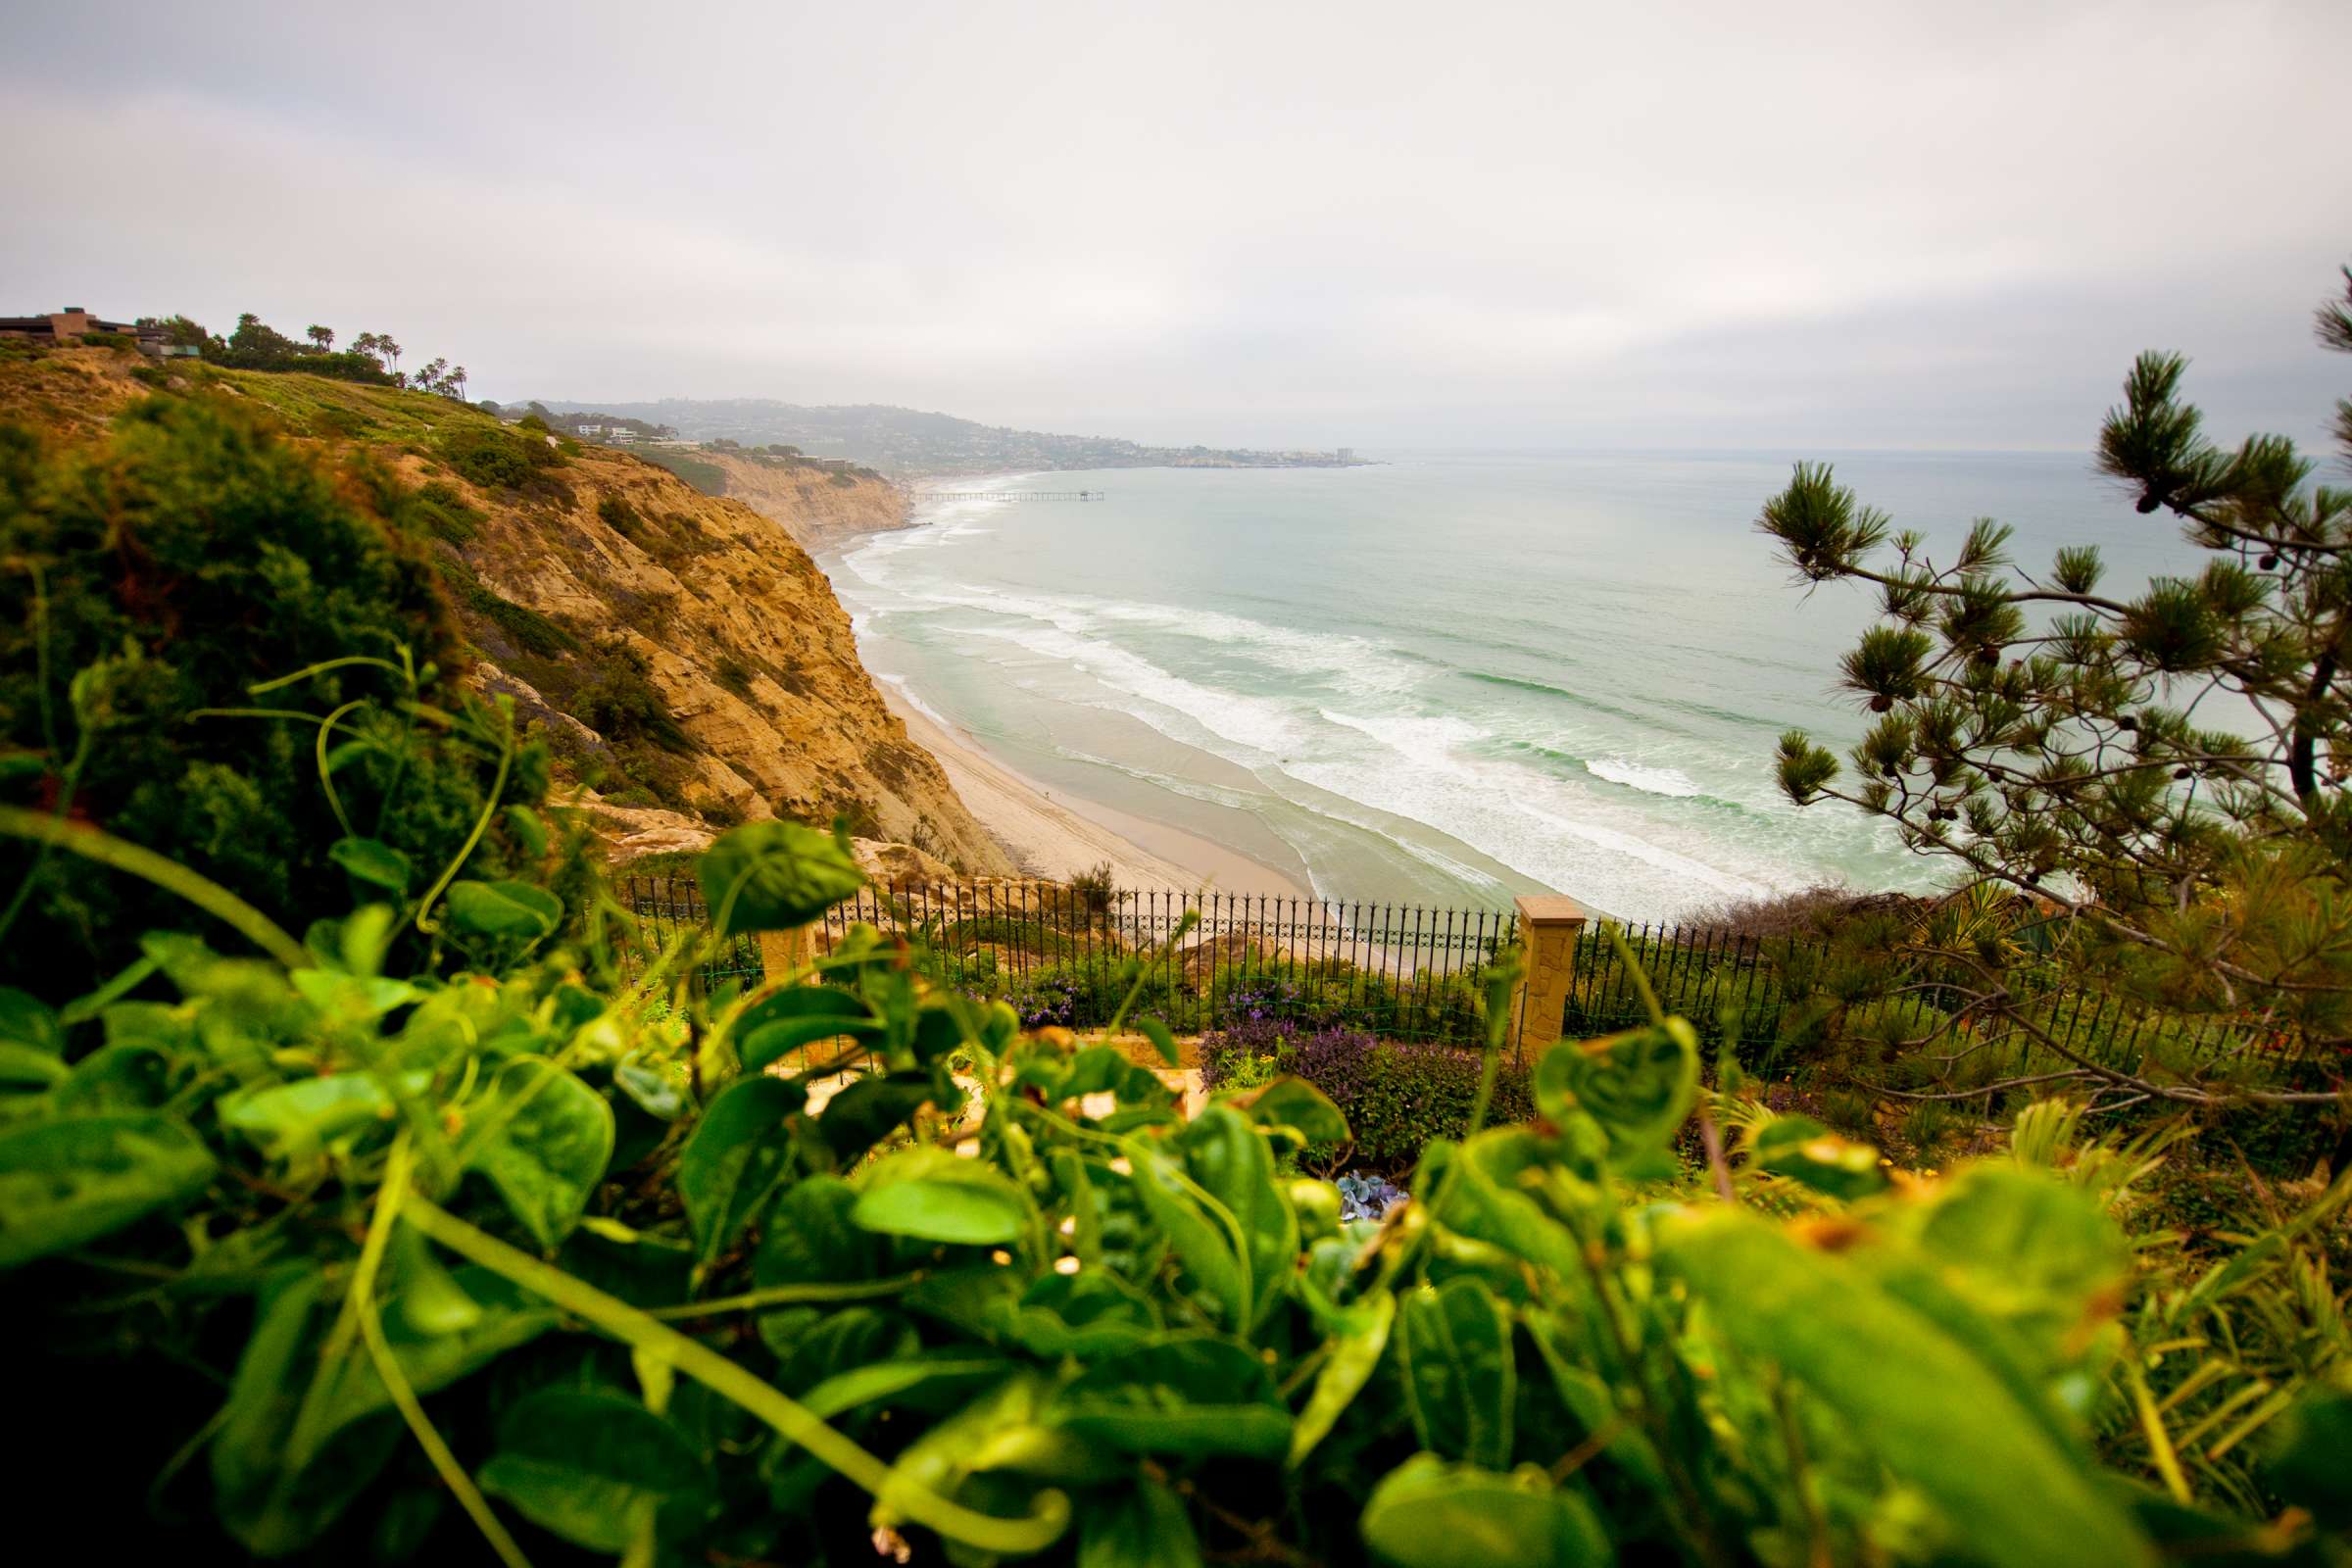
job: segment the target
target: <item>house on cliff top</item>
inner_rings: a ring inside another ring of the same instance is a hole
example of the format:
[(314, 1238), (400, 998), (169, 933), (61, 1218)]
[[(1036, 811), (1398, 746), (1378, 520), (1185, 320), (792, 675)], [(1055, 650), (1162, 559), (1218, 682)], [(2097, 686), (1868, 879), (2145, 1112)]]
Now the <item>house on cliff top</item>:
[(22, 339), (51, 345), (77, 342), (89, 333), (111, 333), (133, 338), (141, 352), (152, 357), (196, 357), (200, 351), (193, 345), (172, 345), (161, 328), (102, 319), (80, 307), (67, 307), (63, 311), (41, 316), (0, 318), (0, 338)]

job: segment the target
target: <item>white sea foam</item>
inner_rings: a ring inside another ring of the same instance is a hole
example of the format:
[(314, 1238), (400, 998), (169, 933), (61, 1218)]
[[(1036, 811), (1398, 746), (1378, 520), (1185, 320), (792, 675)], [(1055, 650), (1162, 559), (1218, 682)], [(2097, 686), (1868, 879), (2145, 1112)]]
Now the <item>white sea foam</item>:
[(958, 727), (943, 713), (924, 701), (915, 691), (904, 675), (890, 672), (876, 672), (876, 678), (893, 688), (908, 705), (925, 717), (951, 731)]
[(1673, 798), (1695, 798), (1703, 793), (1700, 786), (1678, 768), (1647, 766), (1619, 758), (1610, 758), (1597, 760), (1588, 760), (1584, 765), (1589, 772), (1603, 780), (1651, 794)]
[[(1135, 624), (1145, 616), (1102, 614), (1100, 605), (945, 585), (919, 594), (931, 604), (984, 612), (996, 623), (956, 627), (957, 635), (1011, 646), (1084, 676), (1096, 686), (1096, 704), (1129, 714), (1165, 735), (1270, 776), (1283, 773), (1325, 794), (1427, 826), (1544, 885), (1572, 887), (1604, 909), (1634, 917), (1665, 915), (1696, 894), (1751, 897), (1786, 875), (1764, 857), (1667, 835), (1524, 764), (1476, 755), (1494, 732), (1458, 715), (1409, 711), (1350, 712), (1306, 701), (1246, 694), (1187, 678), (1110, 640), (1104, 622)], [(1494, 885), (1489, 874), (1395, 827), (1347, 812), (1342, 818), (1384, 837), (1412, 858), (1474, 887)], [(1638, 775), (1655, 794), (1697, 794), (1696, 785), (1673, 770), (1649, 769)], [(1196, 786), (1176, 792), (1236, 807)], [(1301, 638), (1302, 650), (1322, 659), (1333, 652)]]
[(976, 635), (1010, 643), (1042, 657), (1063, 662), (1108, 689), (1142, 701), (1143, 706), (1127, 710), (1174, 738), (1198, 741), (1198, 737), (1169, 729), (1161, 715), (1166, 711), (1182, 715), (1207, 735), (1248, 749), (1259, 758), (1283, 756), (1298, 750), (1309, 737), (1296, 714), (1274, 700), (1249, 697), (1204, 686), (1173, 674), (1145, 659), (1105, 641), (1083, 637), (1054, 626), (1014, 625), (976, 629)]

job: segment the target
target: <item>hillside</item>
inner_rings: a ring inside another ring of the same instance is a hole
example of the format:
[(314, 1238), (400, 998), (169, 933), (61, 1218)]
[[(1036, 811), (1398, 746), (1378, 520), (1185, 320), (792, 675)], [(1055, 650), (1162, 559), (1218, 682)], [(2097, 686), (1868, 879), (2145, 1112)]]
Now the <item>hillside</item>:
[[(732, 440), (747, 446), (788, 444), (813, 457), (870, 465), (896, 477), (1141, 466), (1267, 467), (1356, 466), (1352, 452), (1270, 451), (1147, 445), (1116, 438), (1068, 435), (994, 426), (951, 416), (884, 405), (810, 407), (760, 399), (666, 399), (656, 402), (594, 405), (603, 413), (674, 427), (687, 438), (700, 441)], [(550, 409), (587, 411), (590, 405), (547, 399)]]
[(807, 500), (783, 485), (760, 493), (767, 515), (737, 500), (705, 496), (668, 471), (616, 449), (553, 442), (444, 398), (295, 374), (229, 370), (183, 363), (167, 371), (126, 351), (85, 347), (0, 357), (0, 417), (71, 439), (93, 433), (150, 388), (255, 400), (362, 486), (389, 476), (417, 489), (450, 599), (480, 661), (469, 675), (480, 689), (514, 696), (519, 715), (541, 728), (567, 777), (596, 783), (600, 819), (624, 851), (690, 846), (715, 826), (777, 814), (820, 821), (847, 814), (859, 835), (910, 843), (978, 873), (1009, 870), (1004, 855), (957, 799), (935, 759), (909, 740), (858, 662), (847, 617), (799, 539), (861, 516), (895, 517), (899, 493), (868, 479)]

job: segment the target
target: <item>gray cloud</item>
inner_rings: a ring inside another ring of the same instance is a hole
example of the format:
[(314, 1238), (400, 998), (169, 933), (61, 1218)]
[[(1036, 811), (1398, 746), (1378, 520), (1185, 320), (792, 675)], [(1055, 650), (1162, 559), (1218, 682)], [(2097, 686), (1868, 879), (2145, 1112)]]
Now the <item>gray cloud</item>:
[(1470, 6), (743, 6), (83, 4), (0, 15), (9, 55), (51, 63), (0, 102), (0, 135), (45, 176), (0, 218), (11, 310), (61, 305), (383, 329), (469, 365), (482, 394), (634, 398), (672, 394), (908, 403), (1007, 422), (1179, 441), (1541, 444), (2082, 445), (2137, 348), (2189, 351), (2218, 425), (2314, 430), (2343, 376), (2309, 344), (2308, 311), (2352, 250), (2352, 161), (2342, 154), (2339, 66), (2352, 47), (2352, 9), (2336, 4)]

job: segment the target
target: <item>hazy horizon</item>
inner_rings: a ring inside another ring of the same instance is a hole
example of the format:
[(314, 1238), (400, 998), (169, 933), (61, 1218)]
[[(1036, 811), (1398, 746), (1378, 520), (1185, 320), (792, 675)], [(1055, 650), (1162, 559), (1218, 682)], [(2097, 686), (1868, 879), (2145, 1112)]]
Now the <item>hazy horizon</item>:
[(856, 8), (738, 4), (662, 17), (612, 4), (328, 9), (254, 0), (174, 9), (95, 0), (9, 7), (0, 41), (41, 70), (11, 84), (0, 126), (56, 172), (9, 206), (3, 309), (191, 315), (220, 331), (249, 309), (284, 329), (378, 330), (469, 367), (473, 395), (646, 402), (671, 396), (908, 406), (1021, 429), (1218, 446), (2057, 451), (2085, 447), (2135, 352), (2182, 351), (2216, 433), (2317, 433), (2339, 388), (2308, 323), (2352, 250), (2352, 160), (2342, 156), (2339, 68), (2352, 41), (2352, 7), (2326, 3), (1606, 8), (1530, 5), (1438, 18), (1417, 7)]

